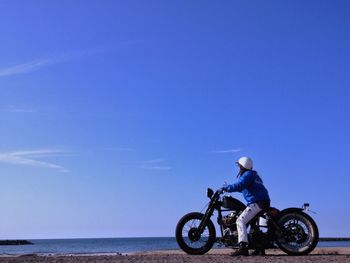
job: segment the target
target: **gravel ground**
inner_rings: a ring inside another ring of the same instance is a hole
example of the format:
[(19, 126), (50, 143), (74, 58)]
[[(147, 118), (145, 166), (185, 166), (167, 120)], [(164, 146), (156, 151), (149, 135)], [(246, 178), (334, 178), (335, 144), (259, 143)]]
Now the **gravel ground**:
[(167, 262), (172, 263), (178, 262), (199, 263), (208, 262), (212, 263), (233, 262), (243, 262), (247, 263), (264, 262), (286, 262), (290, 263), (301, 262), (318, 262), (322, 263), (337, 262), (350, 262), (350, 255), (313, 255), (296, 257), (275, 255), (254, 257), (240, 257), (234, 258), (228, 255), (221, 255), (223, 254), (213, 255), (195, 256), (181, 255), (166, 254), (162, 255), (143, 255), (121, 256), (120, 255), (108, 256), (100, 255), (102, 256), (31, 256), (9, 257), (4, 257), (0, 259), (0, 262), (23, 262), (34, 263), (58, 262), (56, 263), (69, 262), (96, 262), (100, 263), (115, 262), (125, 263), (130, 262), (156, 262), (163, 263)]
[(61, 263), (66, 262), (95, 262), (102, 263), (117, 262), (124, 263), (135, 262), (139, 263), (144, 262), (152, 262), (173, 263), (177, 262), (200, 263), (208, 262), (212, 263), (233, 262), (243, 262), (247, 263), (266, 262), (286, 262), (290, 263), (311, 262), (329, 263), (332, 262), (350, 262), (350, 249), (338, 248), (340, 249), (335, 248), (331, 249), (317, 249), (312, 254), (305, 256), (289, 256), (277, 251), (267, 251), (268, 255), (264, 256), (236, 257), (234, 258), (229, 255), (232, 250), (215, 250), (208, 254), (200, 256), (195, 256), (187, 255), (179, 251), (170, 251), (148, 252), (131, 255), (121, 255), (117, 254), (113, 255), (67, 255), (63, 256), (55, 255), (50, 256), (34, 255), (10, 256), (0, 256), (0, 262), (29, 262), (27, 263), (36, 262), (40, 263), (53, 262)]

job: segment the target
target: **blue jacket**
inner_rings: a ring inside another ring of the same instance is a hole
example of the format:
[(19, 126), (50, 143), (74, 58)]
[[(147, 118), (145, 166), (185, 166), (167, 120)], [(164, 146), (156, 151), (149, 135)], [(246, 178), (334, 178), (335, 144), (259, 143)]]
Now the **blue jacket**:
[(231, 192), (242, 192), (242, 193), (244, 197), (247, 202), (247, 205), (261, 201), (268, 201), (270, 200), (268, 192), (266, 188), (264, 187), (263, 182), (259, 175), (258, 175), (256, 171), (250, 170), (249, 170), (245, 172), (239, 177), (237, 182), (233, 184), (226, 187), (226, 191)]

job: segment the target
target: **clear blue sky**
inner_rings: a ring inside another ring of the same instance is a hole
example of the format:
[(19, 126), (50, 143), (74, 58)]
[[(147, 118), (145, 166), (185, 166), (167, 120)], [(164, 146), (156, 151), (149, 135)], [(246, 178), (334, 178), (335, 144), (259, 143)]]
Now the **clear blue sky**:
[(225, 181), (234, 183), (236, 171), (234, 160), (243, 155), (251, 156), (269, 191), (274, 206), (282, 208), (310, 203), (322, 236), (350, 236), (350, 171), (349, 139), (350, 93), (350, 1), (72, 1), (9, 1), (0, 2), (0, 218), (0, 238), (122, 237), (129, 236), (173, 236), (177, 220), (187, 212), (201, 210), (207, 201), (205, 193), (207, 187), (218, 188)]

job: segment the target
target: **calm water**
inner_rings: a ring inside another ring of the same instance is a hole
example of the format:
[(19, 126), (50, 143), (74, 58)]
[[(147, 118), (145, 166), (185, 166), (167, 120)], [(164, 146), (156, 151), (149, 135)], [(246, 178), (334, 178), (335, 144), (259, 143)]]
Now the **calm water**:
[(28, 254), (32, 253), (41, 254), (84, 254), (113, 253), (127, 253), (147, 251), (157, 250), (178, 249), (178, 247), (175, 238), (100, 238), (96, 239), (56, 239), (30, 240), (34, 245), (6, 246), (0, 246), (0, 254)]
[[(33, 253), (40, 254), (88, 254), (111, 253), (127, 253), (160, 250), (177, 249), (179, 248), (176, 242), (175, 238), (100, 238), (98, 239), (56, 239), (34, 240), (29, 240), (35, 245), (7, 246), (0, 246), (0, 254), (29, 254)], [(330, 242), (319, 242), (318, 247), (350, 247), (350, 241), (332, 241)]]

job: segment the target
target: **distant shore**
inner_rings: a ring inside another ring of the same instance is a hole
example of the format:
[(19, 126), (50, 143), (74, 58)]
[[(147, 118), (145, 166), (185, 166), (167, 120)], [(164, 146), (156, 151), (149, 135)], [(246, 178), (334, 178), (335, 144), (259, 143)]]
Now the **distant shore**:
[(319, 241), (350, 241), (350, 238), (340, 237), (322, 237), (324, 238), (319, 238)]
[[(145, 262), (165, 262), (174, 263), (178, 262), (199, 263), (207, 262), (214, 263), (229, 262), (234, 259), (229, 254), (234, 250), (230, 249), (213, 249), (208, 253), (201, 256), (195, 256), (187, 255), (183, 252), (179, 250), (173, 250), (149, 252), (138, 253), (126, 255), (122, 255), (118, 253), (114, 254), (86, 255), (36, 255), (36, 254), (16, 256), (8, 256), (4, 255), (0, 256), (0, 262), (24, 262), (37, 262), (41, 263), (54, 262), (65, 262), (69, 263), (78, 262), (95, 262), (99, 263), (114, 262), (126, 263), (127, 262), (134, 262), (138, 263)], [(289, 263), (310, 262), (315, 262), (328, 263), (332, 261), (335, 262), (350, 262), (350, 248), (335, 248), (316, 248), (310, 255), (304, 256), (289, 256), (279, 250), (275, 249), (266, 251), (267, 255), (256, 257), (252, 256), (248, 257), (241, 257), (235, 258), (235, 262), (257, 263), (260, 262), (285, 262)]]
[(33, 243), (27, 240), (0, 240), (0, 246), (5, 245), (32, 245)]

